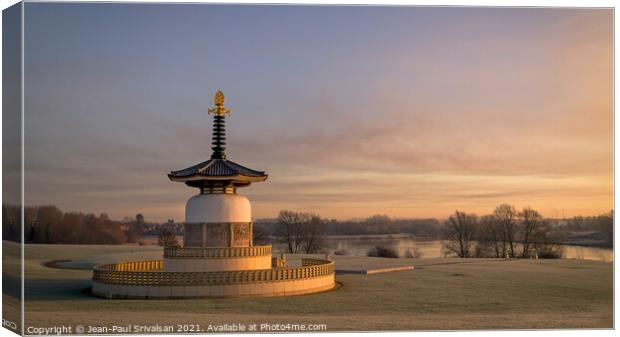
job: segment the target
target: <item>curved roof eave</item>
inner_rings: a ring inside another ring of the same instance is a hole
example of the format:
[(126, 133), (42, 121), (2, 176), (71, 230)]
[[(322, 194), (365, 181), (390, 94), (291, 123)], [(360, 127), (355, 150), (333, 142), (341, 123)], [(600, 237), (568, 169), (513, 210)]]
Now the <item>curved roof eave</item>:
[(265, 181), (269, 175), (257, 176), (236, 175), (222, 176), (207, 176), (199, 174), (194, 174), (183, 177), (175, 176), (168, 174), (170, 180), (179, 182), (196, 181), (204, 180), (207, 181), (224, 181), (231, 180), (229, 181), (252, 182), (258, 182)]

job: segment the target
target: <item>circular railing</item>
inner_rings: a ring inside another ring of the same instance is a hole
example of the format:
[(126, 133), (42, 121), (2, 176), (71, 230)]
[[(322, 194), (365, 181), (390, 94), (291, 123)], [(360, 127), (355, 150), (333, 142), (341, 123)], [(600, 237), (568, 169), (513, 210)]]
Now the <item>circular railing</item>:
[(308, 259), (302, 259), (302, 267), (291, 267), (254, 270), (205, 272), (163, 272), (163, 261), (143, 261), (117, 263), (95, 266), (92, 281), (110, 284), (127, 285), (160, 286), (179, 286), (251, 283), (297, 280), (325, 276), (334, 274), (334, 263), (328, 260)]
[(164, 247), (164, 258), (195, 258), (199, 259), (210, 258), (227, 258), (250, 257), (272, 255), (272, 246), (269, 245), (265, 246), (232, 247)]

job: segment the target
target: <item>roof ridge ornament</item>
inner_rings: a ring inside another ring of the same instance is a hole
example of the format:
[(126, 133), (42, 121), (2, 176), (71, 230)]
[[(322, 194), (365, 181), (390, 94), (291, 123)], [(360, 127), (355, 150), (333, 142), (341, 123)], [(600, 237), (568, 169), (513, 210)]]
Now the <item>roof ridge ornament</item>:
[(213, 114), (217, 116), (223, 116), (226, 114), (230, 114), (231, 110), (224, 107), (225, 97), (222, 91), (218, 90), (216, 94), (214, 96), (214, 101), (215, 107), (213, 108), (209, 108), (208, 111), (209, 114)]
[(230, 114), (230, 110), (224, 107), (225, 96), (221, 90), (218, 90), (214, 97), (215, 108), (208, 109), (209, 114), (213, 114), (213, 127), (212, 148), (213, 152), (210, 159), (226, 159), (225, 148), (226, 143), (225, 130), (225, 114)]

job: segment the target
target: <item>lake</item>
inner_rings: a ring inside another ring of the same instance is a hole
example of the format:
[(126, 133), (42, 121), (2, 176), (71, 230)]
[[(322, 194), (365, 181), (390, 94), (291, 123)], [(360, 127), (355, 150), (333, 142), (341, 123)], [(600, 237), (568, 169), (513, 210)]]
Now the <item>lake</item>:
[[(442, 246), (442, 241), (438, 240), (423, 240), (414, 237), (408, 234), (394, 234), (392, 235), (331, 235), (327, 236), (325, 242), (327, 251), (332, 255), (336, 251), (341, 250), (346, 251), (348, 256), (366, 256), (368, 250), (376, 246), (387, 246), (392, 247), (397, 250), (400, 256), (404, 256), (407, 251), (415, 253), (420, 257), (429, 258), (441, 258), (445, 257), (445, 251)], [(613, 250), (604, 248), (576, 246), (571, 246), (565, 245), (563, 258), (568, 259), (591, 260), (609, 262), (613, 262)], [(280, 244), (274, 244), (274, 253), (285, 248)]]

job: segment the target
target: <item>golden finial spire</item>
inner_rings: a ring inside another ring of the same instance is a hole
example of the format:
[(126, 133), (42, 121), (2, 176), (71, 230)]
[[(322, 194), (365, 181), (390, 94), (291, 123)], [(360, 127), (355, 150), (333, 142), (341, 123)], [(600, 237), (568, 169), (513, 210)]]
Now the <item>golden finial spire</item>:
[(219, 91), (215, 94), (214, 99), (215, 107), (213, 108), (208, 109), (208, 113), (210, 114), (214, 114), (218, 116), (223, 116), (227, 113), (230, 114), (231, 110), (228, 109), (224, 107), (225, 96), (221, 90), (217, 90)]

